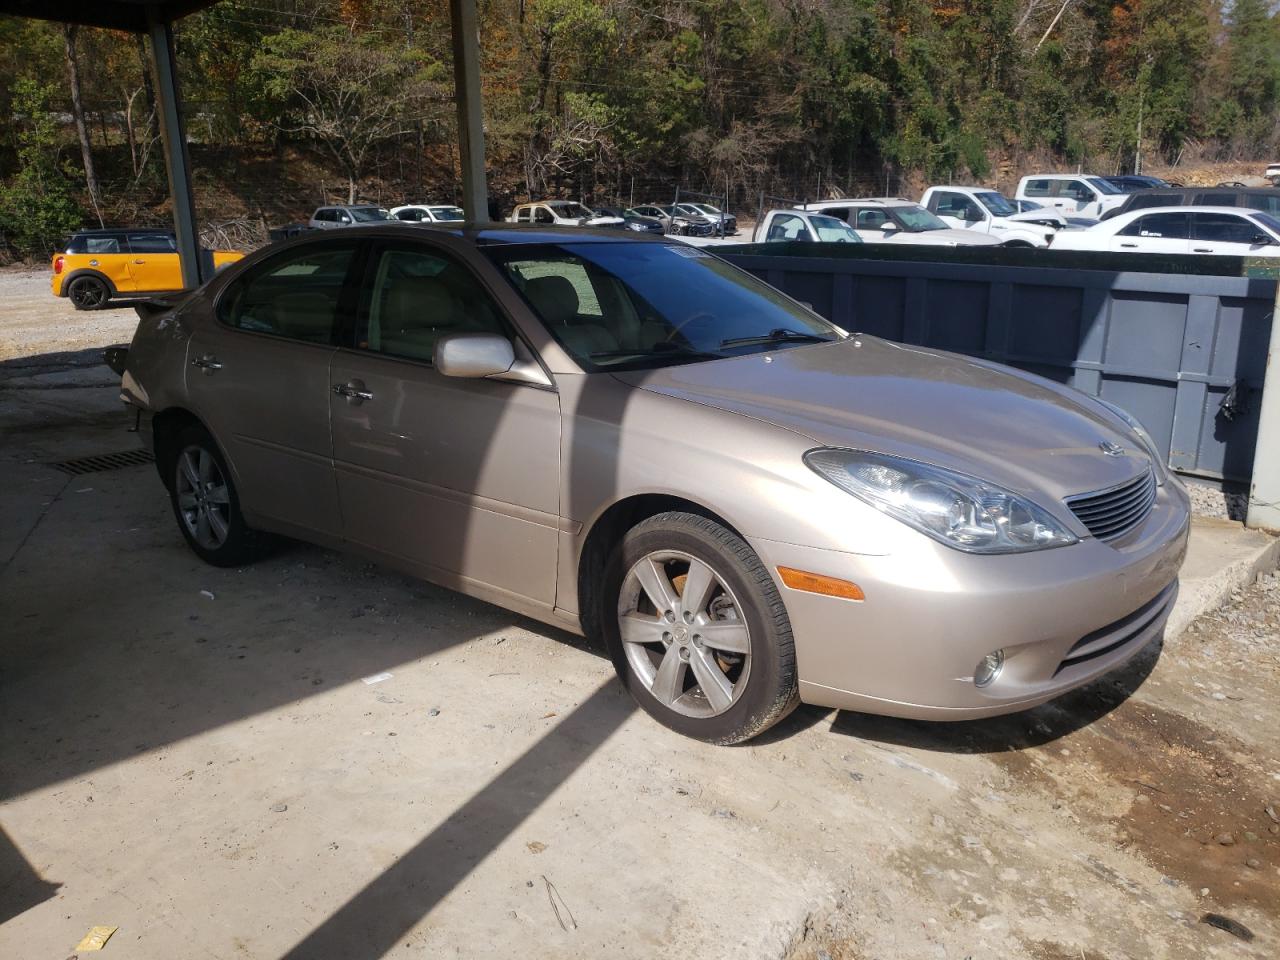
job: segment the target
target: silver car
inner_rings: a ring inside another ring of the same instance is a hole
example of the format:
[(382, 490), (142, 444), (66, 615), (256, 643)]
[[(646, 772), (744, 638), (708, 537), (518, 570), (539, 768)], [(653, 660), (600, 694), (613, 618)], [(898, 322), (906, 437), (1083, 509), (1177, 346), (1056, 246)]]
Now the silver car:
[(182, 534), (196, 554), (217, 566), (248, 563), (279, 534), (345, 550), (605, 643), (623, 682), (643, 708), (673, 730), (728, 744), (757, 735), (802, 702), (912, 718), (963, 719), (1027, 709), (1116, 668), (1160, 634), (1175, 597), (1188, 532), (1189, 500), (1140, 426), (1122, 412), (1060, 385), (991, 363), (849, 333), (707, 251), (664, 239), (571, 228), (427, 228), (399, 225), (314, 235), (267, 248), (228, 268), (175, 308), (142, 321), (124, 364), (122, 399), (139, 412)]

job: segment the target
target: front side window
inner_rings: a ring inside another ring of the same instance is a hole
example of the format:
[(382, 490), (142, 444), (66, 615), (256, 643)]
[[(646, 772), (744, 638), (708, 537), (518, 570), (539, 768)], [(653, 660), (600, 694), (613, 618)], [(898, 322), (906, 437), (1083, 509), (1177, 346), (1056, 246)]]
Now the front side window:
[(1119, 232), (1119, 236), (1128, 236), (1184, 240), (1189, 238), (1189, 216), (1184, 213), (1158, 213), (1140, 217)]
[(320, 344), (334, 344), (340, 303), (355, 250), (354, 243), (340, 244), (316, 244), (285, 252), (259, 265), (228, 285), (219, 298), (217, 313), (219, 321), (233, 328)]
[(1088, 183), (1094, 187), (1100, 193), (1104, 195), (1120, 195), (1126, 192), (1114, 184), (1104, 179), (1103, 178), (1089, 178)]
[(890, 219), (883, 209), (875, 208), (857, 210), (856, 215), (857, 229), (878, 230)]
[(466, 218), (463, 210), (456, 206), (431, 207), (431, 214), (434, 219), (439, 222), (447, 222), (462, 221)]
[(445, 335), (457, 333), (504, 333), (504, 327), (493, 301), (469, 268), (432, 249), (418, 246), (384, 248), (375, 258), (373, 279), (360, 310), (356, 340), (357, 348), (399, 357), (431, 363), (437, 341)]
[(176, 253), (176, 239), (173, 235), (164, 233), (146, 233), (144, 234), (130, 234), (128, 239), (132, 253)]
[(699, 249), (681, 245), (649, 243), (573, 243), (486, 249), (561, 345), (588, 370), (644, 369), (681, 363), (710, 360), (843, 338), (845, 333), (748, 274)]
[(786, 214), (781, 214), (774, 217), (766, 236), (766, 242), (774, 242), (811, 239), (803, 219), (798, 216)]
[(562, 218), (579, 219), (591, 218), (595, 214), (584, 206), (575, 202), (563, 202), (555, 205), (557, 215)]
[(1091, 202), (1096, 199), (1094, 193), (1086, 183), (1078, 180), (1071, 180), (1062, 182), (1060, 194), (1066, 196), (1079, 202)]
[(550, 210), (545, 207), (537, 207), (534, 211), (534, 219), (536, 223), (551, 224), (555, 222), (555, 218)]
[(1195, 215), (1194, 226), (1195, 235), (1194, 239), (1202, 241), (1245, 244), (1254, 244), (1256, 236), (1262, 232), (1257, 226), (1244, 218), (1226, 214), (1200, 213)]

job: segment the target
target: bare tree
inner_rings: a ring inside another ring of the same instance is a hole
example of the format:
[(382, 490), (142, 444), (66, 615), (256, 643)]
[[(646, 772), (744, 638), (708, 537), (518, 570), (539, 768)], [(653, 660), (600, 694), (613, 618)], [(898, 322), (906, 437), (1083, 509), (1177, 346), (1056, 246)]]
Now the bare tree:
[(70, 24), (63, 25), (65, 59), (70, 90), (73, 116), (81, 151), (87, 189), (89, 194), (90, 202), (100, 226), (103, 225), (99, 195), (99, 189), (85, 117), (76, 46), (77, 26)]

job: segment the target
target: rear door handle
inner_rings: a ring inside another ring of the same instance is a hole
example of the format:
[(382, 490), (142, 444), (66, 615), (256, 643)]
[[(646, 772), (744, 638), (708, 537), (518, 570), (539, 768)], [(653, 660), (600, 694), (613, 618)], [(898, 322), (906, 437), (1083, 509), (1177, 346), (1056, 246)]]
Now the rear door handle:
[(210, 354), (191, 359), (191, 365), (201, 369), (206, 375), (210, 375), (214, 372), (222, 368), (222, 364), (218, 361), (216, 357)]
[(374, 399), (373, 393), (367, 390), (362, 380), (354, 379), (344, 384), (333, 384), (333, 394), (343, 397), (352, 405), (357, 405), (366, 400)]
[(1211, 253), (1214, 251), (1210, 248), (1193, 248), (1193, 252), (1200, 253)]
[(1138, 245), (1135, 243), (1120, 243), (1119, 246), (1123, 248), (1137, 248)]

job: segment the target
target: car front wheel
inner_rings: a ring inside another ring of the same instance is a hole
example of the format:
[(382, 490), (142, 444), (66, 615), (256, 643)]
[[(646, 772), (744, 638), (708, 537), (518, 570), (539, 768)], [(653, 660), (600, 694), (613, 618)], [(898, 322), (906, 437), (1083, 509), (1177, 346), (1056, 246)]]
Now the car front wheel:
[(776, 585), (756, 554), (741, 538), (710, 518), (675, 511), (650, 518), (629, 531), (614, 551), (606, 568), (600, 621), (618, 674), (639, 705), (661, 723), (685, 735), (717, 744), (737, 743), (754, 737), (787, 715), (798, 703), (794, 649), (789, 621)]

